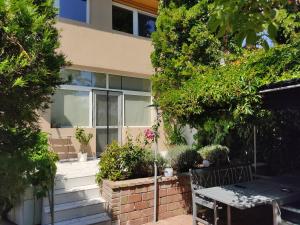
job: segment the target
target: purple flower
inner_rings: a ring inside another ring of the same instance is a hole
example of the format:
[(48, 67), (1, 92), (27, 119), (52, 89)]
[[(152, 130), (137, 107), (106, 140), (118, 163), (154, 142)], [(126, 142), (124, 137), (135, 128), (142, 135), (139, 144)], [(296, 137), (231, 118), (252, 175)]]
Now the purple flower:
[(154, 141), (155, 135), (154, 131), (153, 131), (150, 129), (146, 129), (144, 132), (146, 139), (152, 142)]

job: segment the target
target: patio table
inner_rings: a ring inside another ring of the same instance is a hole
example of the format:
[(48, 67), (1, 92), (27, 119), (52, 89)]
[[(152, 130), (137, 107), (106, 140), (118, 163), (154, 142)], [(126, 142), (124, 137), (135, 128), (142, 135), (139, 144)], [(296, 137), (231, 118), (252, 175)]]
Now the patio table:
[(199, 195), (204, 196), (213, 200), (227, 205), (227, 224), (231, 225), (231, 207), (234, 207), (238, 209), (242, 210), (255, 207), (260, 205), (271, 204), (273, 209), (273, 224), (278, 225), (281, 221), (279, 209), (279, 205), (290, 203), (296, 201), (300, 199), (300, 186), (299, 177), (286, 177), (282, 176), (264, 180), (264, 179), (232, 185), (220, 186), (209, 188), (196, 190), (195, 193)]

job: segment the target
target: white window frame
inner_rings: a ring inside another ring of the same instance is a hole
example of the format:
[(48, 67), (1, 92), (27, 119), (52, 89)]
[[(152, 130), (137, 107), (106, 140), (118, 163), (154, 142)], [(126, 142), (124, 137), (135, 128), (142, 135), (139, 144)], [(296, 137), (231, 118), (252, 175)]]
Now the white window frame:
[[(123, 112), (123, 127), (132, 128), (151, 128), (152, 126), (153, 125), (145, 126), (126, 126), (125, 123), (125, 95), (142, 96), (150, 97), (150, 104), (153, 104), (153, 98), (151, 94), (149, 95), (144, 95), (140, 93), (144, 93), (143, 92), (139, 93), (135, 92), (134, 93), (130, 91), (129, 93), (123, 93), (123, 100), (122, 98), (123, 104), (123, 110), (122, 108)], [(154, 110), (150, 109), (150, 122), (152, 125), (153, 121), (153, 111)]]
[[(132, 20), (133, 26), (133, 35), (136, 36), (142, 37), (142, 36), (139, 35), (139, 30), (138, 15), (139, 13), (142, 14), (156, 18), (157, 18), (157, 15), (147, 12), (141, 10), (128, 6), (118, 3), (114, 2), (113, 3), (112, 5), (115, 6), (128, 10), (133, 12), (133, 22)], [(148, 38), (146, 37), (144, 37), (144, 38)], [(121, 30), (120, 32), (122, 32)], [(124, 33), (126, 33), (125, 31)]]
[[(93, 114), (93, 92), (94, 90), (103, 91), (111, 91), (118, 92), (122, 93), (121, 100), (122, 98), (122, 106), (121, 104), (122, 112), (122, 128), (126, 127), (131, 128), (150, 128), (151, 126), (152, 125), (146, 126), (125, 126), (125, 95), (146, 96), (150, 97), (151, 99), (150, 103), (151, 105), (153, 101), (152, 92), (132, 91), (128, 90), (114, 89), (109, 88), (109, 75), (116, 75), (114, 74), (102, 73), (106, 75), (106, 88), (101, 88), (88, 86), (70, 85), (62, 85), (58, 88), (64, 90), (80, 91), (84, 91), (89, 92), (89, 125), (87, 126), (82, 126), (82, 128), (94, 128), (93, 119), (94, 115)], [(94, 71), (80, 70), (73, 68), (66, 68), (80, 71), (84, 71), (92, 73)], [(151, 119), (151, 123), (153, 123), (153, 111), (152, 109), (150, 115)], [(60, 127), (63, 128), (75, 128), (73, 127), (67, 126), (69, 127)], [(145, 78), (140, 78), (143, 79), (147, 79)], [(138, 78), (140, 77), (136, 77), (134, 78)]]
[[(75, 91), (88, 92), (89, 96), (88, 95), (89, 101), (89, 107), (88, 117), (89, 115), (88, 122), (88, 126), (79, 126), (77, 127), (84, 128), (92, 128), (92, 116), (91, 116), (93, 112), (92, 113), (93, 108), (92, 107), (92, 103), (93, 99), (92, 92), (83, 86), (67, 85), (61, 85), (61, 86), (57, 88), (60, 90), (66, 90)], [(63, 126), (56, 129), (65, 128), (74, 128), (78, 126)], [(50, 127), (53, 128), (55, 127)]]

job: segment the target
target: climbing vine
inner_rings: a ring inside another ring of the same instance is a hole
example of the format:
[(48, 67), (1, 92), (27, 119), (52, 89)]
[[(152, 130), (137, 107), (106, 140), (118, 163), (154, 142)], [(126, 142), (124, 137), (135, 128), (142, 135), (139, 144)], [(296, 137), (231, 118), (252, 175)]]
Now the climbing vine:
[[(273, 115), (262, 107), (262, 99), (258, 92), (263, 86), (274, 82), (296, 78), (300, 78), (300, 66), (299, 17), (298, 2), (292, 5), (279, 2), (270, 5), (264, 4), (264, 8), (271, 7), (272, 12), (279, 13), (263, 19), (262, 24), (269, 24), (269, 29), (263, 30), (259, 25), (254, 38), (252, 30), (241, 29), (241, 36), (236, 37), (237, 22), (241, 28), (254, 26), (258, 21), (247, 20), (247, 14), (243, 15), (245, 19), (238, 21), (236, 18), (238, 10), (253, 10), (261, 5), (253, 4), (248, 9), (241, 0), (235, 7), (228, 7), (233, 1), (181, 1), (166, 1), (164, 5), (160, 5), (160, 12), (157, 21), (157, 30), (152, 36), (154, 51), (152, 55), (152, 63), (156, 71), (152, 79), (155, 99), (163, 111), (165, 116), (182, 125), (187, 124), (199, 130), (195, 137), (199, 147), (209, 144), (224, 144), (241, 152), (245, 152), (243, 148), (249, 149), (249, 146), (237, 146), (233, 143), (233, 139), (238, 143), (249, 143), (253, 131), (249, 128), (256, 124), (263, 124), (267, 121), (272, 121)], [(265, 35), (269, 38), (268, 43), (261, 40)], [(226, 11), (218, 13), (221, 8), (226, 6)], [(227, 16), (231, 18), (228, 20), (219, 19)], [(239, 40), (242, 37), (244, 44)], [(260, 33), (266, 31), (264, 35)]]

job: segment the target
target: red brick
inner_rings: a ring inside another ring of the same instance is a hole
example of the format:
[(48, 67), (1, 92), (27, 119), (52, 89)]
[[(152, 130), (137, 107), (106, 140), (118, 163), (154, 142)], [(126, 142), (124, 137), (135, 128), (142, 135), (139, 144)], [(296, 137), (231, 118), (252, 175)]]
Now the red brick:
[(173, 213), (172, 215), (172, 212), (164, 212), (166, 213), (162, 213), (158, 215), (158, 219), (161, 220), (171, 217), (172, 217)]
[(148, 203), (148, 207), (153, 207), (154, 205), (154, 199), (149, 200), (147, 201)]
[(116, 199), (112, 199), (111, 201), (112, 205), (114, 203), (119, 203), (120, 201), (120, 199), (118, 198), (114, 198)]
[(127, 225), (140, 225), (144, 224), (144, 218), (137, 218), (139, 219), (129, 220), (127, 223)]
[(135, 189), (135, 193), (144, 193), (148, 191), (148, 188), (144, 186), (141, 186)]
[(148, 201), (144, 201), (140, 202), (136, 202), (135, 204), (135, 208), (136, 210), (140, 210), (148, 208)]
[(150, 191), (152, 192), (143, 193), (142, 197), (143, 199), (143, 201), (149, 200), (154, 198), (154, 191)]
[(125, 213), (134, 211), (135, 209), (135, 208), (134, 204), (125, 204), (127, 205), (122, 205), (121, 208), (121, 213)]
[(159, 213), (162, 213), (167, 212), (167, 205), (160, 205), (159, 208)]
[(128, 213), (128, 220), (134, 220), (142, 217), (142, 216), (141, 212), (137, 211), (133, 211), (133, 212)]
[(153, 222), (154, 218), (154, 216), (152, 215), (147, 217), (148, 222)]
[(163, 197), (167, 195), (167, 189), (160, 189), (159, 192), (159, 197)]
[(180, 188), (176, 187), (171, 187), (173, 188), (168, 188), (167, 191), (167, 195), (174, 195), (180, 193)]
[(120, 194), (121, 192), (121, 196), (134, 194), (135, 192), (135, 188), (134, 187), (132, 188), (125, 188), (121, 189)]
[(148, 191), (154, 191), (154, 185), (150, 185), (149, 187), (148, 185)]
[(178, 202), (176, 201), (181, 201), (183, 198), (182, 194), (179, 194), (175, 195), (167, 196), (167, 203)]
[(130, 194), (132, 195), (128, 196), (128, 203), (133, 203), (138, 202), (142, 200), (142, 195), (140, 194)]
[(121, 198), (121, 202), (122, 206), (123, 204), (127, 204), (128, 202), (128, 196), (122, 196)]
[(154, 209), (155, 208), (150, 208), (142, 210), (142, 215), (145, 217), (153, 215)]
[(160, 198), (159, 199), (159, 205), (167, 204), (167, 197), (162, 197)]
[(171, 203), (167, 205), (167, 209), (168, 211), (172, 211), (180, 208), (181, 207), (181, 203), (179, 202), (173, 202), (175, 203)]
[(123, 213), (125, 214), (121, 214), (120, 217), (119, 217), (121, 222), (124, 222), (128, 220), (128, 213)]

